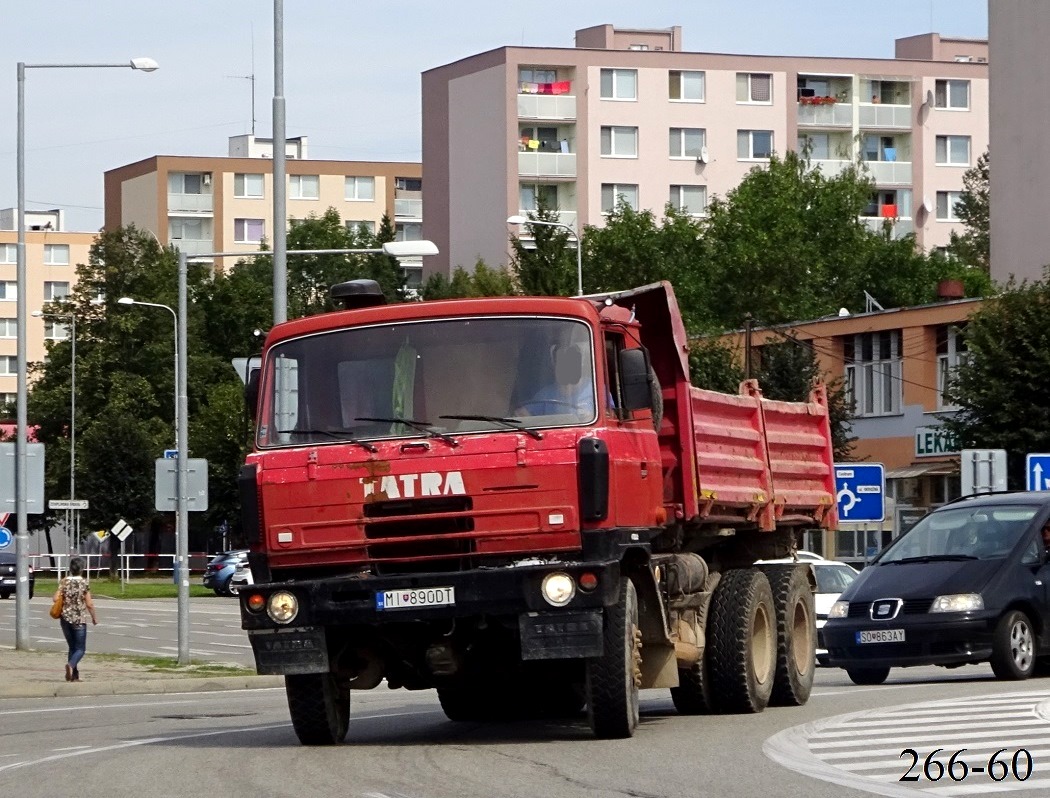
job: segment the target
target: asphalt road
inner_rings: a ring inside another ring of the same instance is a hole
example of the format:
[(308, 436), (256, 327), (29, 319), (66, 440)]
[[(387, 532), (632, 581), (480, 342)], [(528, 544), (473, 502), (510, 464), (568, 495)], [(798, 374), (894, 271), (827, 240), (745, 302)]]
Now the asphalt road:
[[(355, 693), (348, 744), (329, 748), (300, 747), (289, 724), (283, 693), (280, 689), (142, 697), (7, 700), (0, 703), (0, 793), (31, 797), (73, 793), (89, 798), (118, 795), (185, 796), (220, 792), (225, 796), (342, 796), (366, 798), (422, 798), (516, 796), (679, 798), (687, 796), (757, 796), (824, 798), (869, 795), (964, 795), (995, 790), (1022, 798), (1045, 794), (1050, 768), (1050, 753), (1039, 740), (1050, 734), (1050, 725), (1037, 710), (1050, 698), (1050, 680), (998, 683), (984, 666), (950, 671), (927, 669), (894, 672), (886, 686), (856, 687), (838, 670), (819, 670), (815, 694), (804, 708), (772, 708), (753, 716), (683, 717), (676, 715), (665, 690), (643, 692), (643, 721), (633, 740), (594, 741), (583, 718), (554, 722), (459, 724), (446, 721), (432, 693), (379, 690)], [(926, 756), (934, 747), (959, 746), (968, 735), (978, 735), (987, 746), (1030, 749), (1034, 771), (1028, 782), (994, 782), (985, 774), (971, 774), (959, 781), (901, 783), (909, 762), (898, 753), (911, 746)]]

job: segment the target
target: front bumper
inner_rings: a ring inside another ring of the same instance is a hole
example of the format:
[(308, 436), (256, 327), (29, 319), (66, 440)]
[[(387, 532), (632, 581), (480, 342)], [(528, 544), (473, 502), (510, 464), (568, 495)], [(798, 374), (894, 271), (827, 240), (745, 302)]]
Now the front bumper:
[[(861, 619), (831, 619), (822, 628), (822, 637), (827, 649), (828, 664), (840, 667), (902, 667), (926, 665), (954, 665), (986, 661), (991, 657), (994, 632), (998, 618), (997, 612), (984, 611), (972, 613), (925, 614), (876, 623)], [(860, 644), (857, 638), (860, 631), (900, 629), (906, 633), (904, 642)]]

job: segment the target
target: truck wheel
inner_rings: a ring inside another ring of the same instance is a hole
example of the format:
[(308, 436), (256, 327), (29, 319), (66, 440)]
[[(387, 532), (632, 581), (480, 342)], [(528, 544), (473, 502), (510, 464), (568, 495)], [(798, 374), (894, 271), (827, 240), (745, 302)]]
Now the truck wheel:
[(653, 423), (657, 432), (659, 432), (664, 414), (664, 399), (662, 393), (662, 388), (654, 370), (650, 366), (649, 379), (652, 389), (652, 407), (651, 407)]
[(285, 675), (285, 688), (292, 724), (300, 743), (304, 745), (333, 745), (342, 742), (348, 730), (350, 698), (341, 694), (335, 675), (329, 673)]
[(993, 648), (990, 663), (996, 677), (1001, 680), (1021, 680), (1029, 678), (1035, 670), (1035, 633), (1027, 616), (1019, 610), (1012, 610), (1002, 617), (996, 627), (993, 637)]
[(890, 670), (889, 666), (884, 668), (846, 668), (847, 675), (856, 685), (876, 685), (884, 683), (888, 677)]
[(807, 574), (808, 566), (791, 566), (766, 574), (770, 580), (776, 612), (777, 634), (777, 664), (770, 704), (776, 706), (800, 706), (806, 703), (811, 693), (815, 672), (815, 643), (816, 637), (814, 597)]
[(703, 656), (700, 662), (687, 669), (679, 668), (679, 686), (670, 689), (673, 704), (680, 715), (694, 715), (707, 714), (712, 711), (712, 701), (710, 689), (710, 677), (706, 663)]
[(640, 662), (641, 634), (639, 627), (637, 594), (633, 583), (626, 577), (622, 577), (617, 604), (605, 609), (603, 624), (603, 655), (587, 661), (586, 673), (586, 692), (589, 722), (595, 736), (606, 739), (631, 737), (638, 723), (639, 715)]
[(708, 664), (711, 681), (711, 693), (716, 711), (727, 713), (758, 713), (767, 706), (772, 691), (776, 666), (776, 618), (772, 593), (766, 576), (757, 569), (732, 569), (724, 573), (713, 597), (709, 622), (708, 644), (711, 648)]
[(457, 722), (478, 722), (493, 719), (494, 715), (492, 704), (480, 690), (461, 687), (438, 687), (437, 692), (441, 708), (449, 720)]

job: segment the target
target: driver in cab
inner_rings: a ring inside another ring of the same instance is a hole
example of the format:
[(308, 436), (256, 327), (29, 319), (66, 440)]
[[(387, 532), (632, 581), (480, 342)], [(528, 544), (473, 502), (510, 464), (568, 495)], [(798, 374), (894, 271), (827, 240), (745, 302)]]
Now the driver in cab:
[(591, 372), (584, 370), (584, 354), (580, 346), (571, 344), (552, 348), (552, 365), (551, 372), (553, 380), (539, 388), (532, 397), (521, 403), (514, 414), (519, 416), (572, 415), (582, 420), (593, 417), (595, 412), (594, 389)]

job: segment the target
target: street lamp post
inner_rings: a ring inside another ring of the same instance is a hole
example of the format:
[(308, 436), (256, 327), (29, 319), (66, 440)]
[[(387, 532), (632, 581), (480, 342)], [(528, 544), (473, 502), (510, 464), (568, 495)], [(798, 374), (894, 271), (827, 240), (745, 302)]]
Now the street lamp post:
[(577, 296), (583, 296), (582, 275), (582, 249), (580, 236), (576, 230), (571, 226), (565, 223), (542, 220), (535, 220), (519, 215), (512, 215), (507, 220), (507, 224), (518, 225), (526, 224), (529, 225), (540, 225), (560, 228), (569, 232), (573, 237), (576, 243), (577, 275)]
[[(70, 406), (70, 461), (69, 498), (72, 502), (76, 497), (75, 490), (76, 402), (76, 312), (71, 312), (67, 314), (38, 311), (32, 313), (33, 317), (70, 319), (71, 363), (70, 389), (71, 393)], [(76, 521), (78, 512), (71, 507), (69, 511), (68, 523), (67, 527), (71, 544), (76, 541), (76, 550), (79, 550), (79, 539)]]
[(129, 61), (115, 64), (73, 63), (37, 64), (17, 63), (17, 132), (16, 155), (17, 215), (16, 277), (17, 307), (16, 331), (17, 343), (17, 407), (15, 453), (15, 497), (17, 526), (16, 549), (16, 649), (29, 649), (28, 600), (28, 550), (27, 417), (27, 353), (26, 344), (27, 322), (27, 271), (25, 247), (25, 73), (28, 69), (128, 68), (149, 73), (159, 68), (157, 62), (149, 58), (134, 58)]
[(164, 304), (141, 301), (125, 296), (118, 299), (118, 304), (127, 306), (134, 305), (158, 308), (166, 310), (172, 314), (173, 318), (174, 342), (174, 370), (175, 392), (174, 414), (173, 418), (175, 433), (174, 448), (178, 450), (179, 432), (179, 406), (178, 399), (179, 377), (180, 370), (179, 365), (179, 332), (178, 315), (174, 309)]

